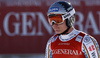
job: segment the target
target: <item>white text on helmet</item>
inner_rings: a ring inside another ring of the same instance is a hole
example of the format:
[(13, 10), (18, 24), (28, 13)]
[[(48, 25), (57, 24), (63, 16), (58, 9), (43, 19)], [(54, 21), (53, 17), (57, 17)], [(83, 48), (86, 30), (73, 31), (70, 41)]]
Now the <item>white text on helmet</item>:
[(69, 7), (67, 10), (69, 11), (73, 9), (73, 7)]
[(65, 18), (71, 15), (69, 12), (68, 14), (63, 17)]

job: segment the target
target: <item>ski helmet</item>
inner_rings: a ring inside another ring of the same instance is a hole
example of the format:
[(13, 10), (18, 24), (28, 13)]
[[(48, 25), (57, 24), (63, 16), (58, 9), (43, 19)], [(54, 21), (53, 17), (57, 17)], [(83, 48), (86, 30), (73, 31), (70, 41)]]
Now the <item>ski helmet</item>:
[[(47, 15), (48, 17), (53, 16), (60, 14), (61, 14), (62, 18), (62, 20), (59, 20), (64, 22), (64, 20), (66, 20), (66, 24), (69, 28), (70, 27), (74, 24), (75, 20), (75, 11), (72, 5), (70, 5), (72, 4), (66, 1), (58, 1), (54, 3), (49, 7), (49, 9)], [(56, 20), (51, 20), (51, 22), (48, 18), (50, 24), (51, 23), (55, 23), (56, 22), (57, 24)], [(59, 23), (60, 23), (60, 22), (59, 21)]]

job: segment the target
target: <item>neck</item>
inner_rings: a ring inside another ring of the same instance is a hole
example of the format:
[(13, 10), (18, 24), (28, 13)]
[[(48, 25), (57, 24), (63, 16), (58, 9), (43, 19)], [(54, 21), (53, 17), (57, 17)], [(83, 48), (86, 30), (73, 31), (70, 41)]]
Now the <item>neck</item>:
[(71, 27), (70, 28), (67, 33), (73, 32), (71, 31), (75, 28)]
[(69, 27), (71, 28), (68, 28), (63, 32), (60, 34), (56, 34), (59, 35), (64, 35), (70, 33), (73, 29), (73, 27)]

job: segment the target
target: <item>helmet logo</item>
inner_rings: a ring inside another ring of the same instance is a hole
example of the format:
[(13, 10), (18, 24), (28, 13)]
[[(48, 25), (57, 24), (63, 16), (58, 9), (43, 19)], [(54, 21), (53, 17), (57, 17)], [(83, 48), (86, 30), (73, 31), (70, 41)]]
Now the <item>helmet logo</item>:
[(75, 14), (75, 10), (74, 9), (69, 12), (63, 15), (63, 20), (69, 18), (73, 15)]
[(59, 10), (59, 8), (57, 7), (53, 7), (49, 9), (49, 12), (58, 12)]
[(64, 18), (65, 18), (71, 15), (72, 14), (69, 13), (65, 14)]
[(69, 11), (73, 9), (73, 7), (69, 7), (67, 10)]

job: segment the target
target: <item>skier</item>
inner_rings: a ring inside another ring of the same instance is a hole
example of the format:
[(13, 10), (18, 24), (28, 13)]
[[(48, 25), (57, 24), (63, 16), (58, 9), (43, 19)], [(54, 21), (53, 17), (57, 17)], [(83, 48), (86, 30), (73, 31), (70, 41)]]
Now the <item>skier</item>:
[(49, 7), (48, 14), (47, 13), (48, 17), (48, 20), (50, 24), (54, 30), (56, 34), (55, 34), (48, 40), (46, 48), (45, 57), (46, 58), (99, 58), (99, 46), (95, 38), (81, 31), (75, 29), (73, 25), (75, 21), (75, 11), (72, 5), (70, 5), (72, 4), (66, 1), (58, 1), (54, 3)]

